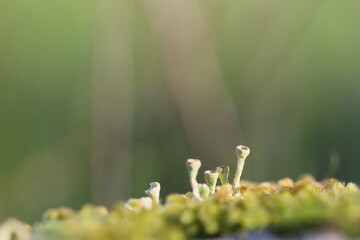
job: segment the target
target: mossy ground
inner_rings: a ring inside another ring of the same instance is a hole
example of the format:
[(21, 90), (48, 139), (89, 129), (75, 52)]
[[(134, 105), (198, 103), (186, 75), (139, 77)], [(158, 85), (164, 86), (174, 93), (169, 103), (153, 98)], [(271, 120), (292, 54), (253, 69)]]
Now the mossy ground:
[(153, 240), (157, 239), (174, 240), (201, 238), (214, 236), (243, 235), (256, 230), (263, 230), (270, 231), (276, 234), (295, 234), (301, 231), (316, 228), (331, 228), (351, 236), (360, 236), (360, 192), (358, 187), (352, 183), (344, 184), (334, 179), (330, 179), (319, 182), (309, 176), (305, 176), (295, 183), (290, 179), (283, 179), (277, 182), (266, 182), (258, 184), (250, 182), (242, 181), (239, 195), (235, 196), (230, 185), (218, 186), (215, 194), (203, 200), (195, 199), (192, 193), (182, 194), (172, 194), (167, 197), (162, 205), (154, 205), (149, 209), (139, 201), (133, 201), (131, 210), (123, 203), (119, 203), (110, 211), (103, 207), (87, 205), (77, 212), (65, 208), (51, 209), (47, 211), (42, 221), (35, 224), (31, 230), (31, 240), (60, 240), (64, 239), (79, 240)]

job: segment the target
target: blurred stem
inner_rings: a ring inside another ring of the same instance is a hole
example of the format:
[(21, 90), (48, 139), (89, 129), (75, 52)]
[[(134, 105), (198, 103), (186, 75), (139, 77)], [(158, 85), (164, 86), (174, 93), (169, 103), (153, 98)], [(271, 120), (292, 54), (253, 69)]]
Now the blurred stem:
[[(164, 60), (163, 65), (165, 76), (170, 92), (174, 97), (190, 143), (194, 148), (195, 152), (201, 152), (206, 148), (206, 159), (219, 159), (226, 154), (228, 146), (233, 144), (240, 133), (239, 124), (236, 108), (223, 80), (219, 63), (216, 57), (214, 47), (210, 41), (211, 37), (206, 30), (208, 26), (198, 1), (169, 0), (142, 0), (143, 5), (155, 38)], [(209, 102), (217, 103), (208, 107)]]
[(93, 44), (93, 70), (93, 93), (92, 97), (93, 111), (93, 121), (92, 130), (93, 134), (92, 163), (92, 199), (95, 203), (98, 202), (110, 204), (119, 199), (127, 197), (129, 192), (130, 164), (132, 143), (132, 125), (133, 103), (132, 92), (133, 64), (131, 48), (132, 48), (130, 13), (131, 13), (131, 0), (93, 0), (94, 15)]

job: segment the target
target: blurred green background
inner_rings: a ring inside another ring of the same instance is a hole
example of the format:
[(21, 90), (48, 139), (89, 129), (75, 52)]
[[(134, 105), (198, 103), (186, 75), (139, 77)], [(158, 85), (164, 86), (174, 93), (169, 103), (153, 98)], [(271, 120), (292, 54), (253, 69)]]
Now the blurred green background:
[(12, 216), (31, 223), (38, 220), (45, 209), (63, 205), (77, 208), (87, 202), (111, 206), (117, 200), (142, 196), (150, 181), (159, 181), (162, 185), (162, 194), (189, 191), (184, 160), (191, 157), (203, 160), (203, 170), (212, 169), (221, 164), (236, 165), (235, 146), (239, 144), (247, 145), (253, 150), (244, 169), (244, 178), (255, 181), (274, 180), (287, 176), (295, 178), (305, 172), (313, 174), (318, 178), (335, 177), (345, 181), (360, 182), (358, 154), (360, 134), (360, 1), (321, 1), (147, 0), (68, 0), (56, 1), (34, 0), (0, 0), (0, 221)]

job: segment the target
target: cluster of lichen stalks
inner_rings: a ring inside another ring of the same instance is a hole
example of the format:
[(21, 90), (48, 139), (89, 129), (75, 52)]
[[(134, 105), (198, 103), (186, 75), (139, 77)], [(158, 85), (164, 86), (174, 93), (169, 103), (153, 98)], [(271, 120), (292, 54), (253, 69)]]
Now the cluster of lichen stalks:
[[(12, 232), (13, 239), (34, 240), (150, 240), (160, 239), (169, 240), (182, 240), (214, 236), (222, 236), (238, 234), (246, 234), (253, 231), (264, 230), (270, 231), (276, 234), (283, 233), (294, 233), (304, 230), (318, 228), (330, 228), (352, 236), (360, 236), (360, 192), (358, 187), (352, 183), (344, 184), (334, 179), (329, 179), (319, 182), (309, 175), (305, 175), (296, 182), (288, 178), (281, 179), (277, 182), (265, 182), (258, 184), (242, 180), (240, 187), (240, 178), (245, 160), (250, 151), (246, 146), (237, 146), (236, 151), (238, 156), (237, 167), (232, 185), (228, 182), (229, 167), (225, 166), (219, 167), (214, 171), (205, 171), (206, 184), (199, 184), (196, 179), (201, 164), (199, 160), (189, 159), (186, 163), (192, 188), (192, 192), (184, 194), (169, 194), (164, 203), (160, 204), (160, 184), (155, 182), (150, 184), (150, 189), (145, 191), (148, 197), (136, 199), (131, 199), (126, 202), (117, 204), (110, 212), (103, 206), (86, 205), (77, 212), (67, 208), (49, 209), (44, 215), (43, 220), (32, 227), (26, 226), (18, 222), (6, 223), (0, 230), (0, 238), (3, 231)], [(215, 186), (219, 178), (222, 186)]]
[[(208, 170), (204, 172), (206, 184), (199, 184), (196, 179), (199, 169), (201, 165), (201, 161), (196, 159), (188, 159), (186, 163), (189, 174), (190, 181), (193, 192), (194, 197), (201, 200), (206, 198), (216, 193), (216, 188), (218, 177), (222, 185), (229, 185), (228, 175), (229, 177), (229, 166), (225, 165), (216, 168), (216, 170)], [(237, 165), (232, 187), (234, 195), (239, 195), (240, 191), (240, 180), (242, 173), (245, 161), (251, 150), (245, 146), (241, 145), (236, 147), (236, 153), (238, 158)]]
[[(216, 187), (218, 179), (220, 179), (221, 184), (226, 186), (226, 188), (230, 188), (229, 182), (228, 178), (230, 170), (229, 166), (225, 165), (216, 168), (216, 170), (206, 170), (204, 173), (204, 177), (207, 184), (198, 183), (197, 178), (198, 173), (201, 166), (201, 161), (197, 159), (189, 159), (186, 161), (186, 165), (188, 172), (189, 176), (189, 180), (192, 188), (192, 197), (196, 200), (203, 200), (208, 198), (216, 193)], [(130, 199), (125, 206), (129, 209), (132, 210), (136, 209), (139, 205), (148, 209), (150, 209), (155, 206), (159, 205), (160, 191), (160, 183), (156, 182), (152, 182), (149, 189), (144, 192), (149, 196), (138, 199)], [(235, 197), (240, 195), (240, 180), (242, 173), (245, 161), (250, 152), (249, 148), (240, 144), (236, 149), (237, 159), (238, 157), (236, 170), (232, 186), (232, 193)]]

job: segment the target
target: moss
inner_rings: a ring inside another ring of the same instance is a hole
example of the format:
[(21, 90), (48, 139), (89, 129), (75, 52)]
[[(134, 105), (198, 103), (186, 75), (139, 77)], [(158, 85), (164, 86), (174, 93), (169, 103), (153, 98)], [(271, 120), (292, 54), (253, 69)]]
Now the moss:
[[(124, 203), (120, 203), (108, 213), (104, 208), (88, 205), (76, 213), (67, 215), (59, 214), (59, 219), (45, 219), (33, 227), (37, 236), (46, 236), (46, 239), (72, 239), (76, 240), (101, 239), (107, 240), (124, 239), (134, 240), (141, 239), (186, 239), (233, 234), (245, 234), (254, 230), (269, 229), (275, 232), (288, 233), (294, 233), (305, 229), (321, 227), (331, 227), (353, 236), (360, 236), (360, 193), (358, 187), (352, 183), (345, 185), (335, 179), (331, 179), (320, 182), (301, 179), (293, 184), (282, 184), (290, 179), (284, 179), (276, 183), (263, 183), (257, 184), (249, 182), (244, 183), (241, 197), (235, 197), (229, 193), (231, 189), (231, 185), (218, 186), (215, 194), (206, 199), (200, 201), (190, 195), (172, 194), (167, 197), (165, 203), (161, 206), (150, 209), (140, 208), (136, 211), (126, 208)], [(51, 209), (54, 217), (55, 210)]]
[[(237, 184), (230, 185), (227, 180), (222, 182), (223, 186), (217, 186), (214, 193), (204, 195), (198, 192), (202, 185), (196, 182), (197, 171), (189, 171), (189, 177), (193, 191), (185, 194), (173, 194), (166, 196), (164, 204), (158, 204), (158, 192), (161, 186), (157, 183), (146, 192), (150, 197), (131, 199), (125, 203), (119, 203), (109, 211), (104, 207), (100, 206), (86, 205), (76, 213), (68, 208), (50, 209), (45, 213), (42, 221), (34, 225), (31, 231), (31, 240), (61, 240), (65, 239), (78, 240), (117, 240), (121, 239), (134, 240), (153, 240), (158, 239), (173, 240), (192, 239), (213, 236), (221, 236), (237, 234), (244, 235), (252, 232), (265, 230), (280, 233), (294, 234), (305, 229), (322, 228), (331, 228), (342, 232), (350, 236), (360, 236), (360, 192), (358, 186), (353, 183), (344, 184), (334, 179), (329, 179), (319, 182), (309, 175), (305, 175), (295, 182), (287, 177), (276, 182), (255, 183), (247, 181), (241, 181), (241, 186), (236, 188)], [(150, 194), (150, 190), (155, 192)]]

